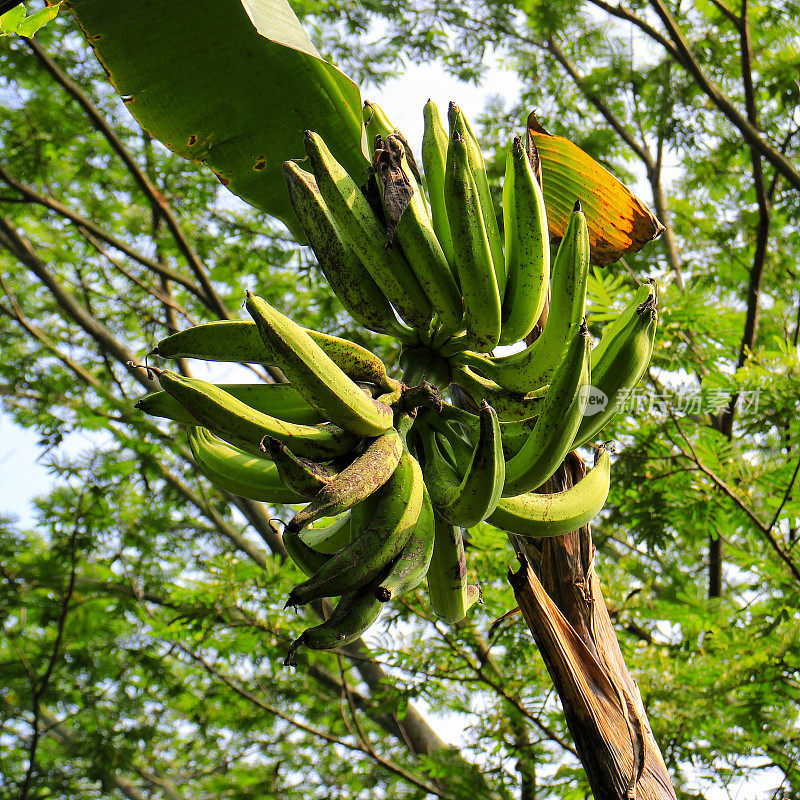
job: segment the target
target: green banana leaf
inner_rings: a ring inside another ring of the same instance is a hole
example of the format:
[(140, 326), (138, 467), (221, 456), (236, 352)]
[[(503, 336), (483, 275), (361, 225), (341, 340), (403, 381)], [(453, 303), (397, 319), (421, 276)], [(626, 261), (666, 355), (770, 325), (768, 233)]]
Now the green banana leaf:
[(281, 169), (284, 160), (304, 157), (303, 134), (306, 129), (317, 130), (346, 169), (354, 176), (362, 174), (368, 162), (359, 88), (346, 76), (320, 57), (286, 0), (71, 0), (69, 7), (131, 113), (146, 131), (180, 156), (206, 164), (229, 190), (254, 206), (284, 221), (302, 242), (304, 238), (291, 208)]

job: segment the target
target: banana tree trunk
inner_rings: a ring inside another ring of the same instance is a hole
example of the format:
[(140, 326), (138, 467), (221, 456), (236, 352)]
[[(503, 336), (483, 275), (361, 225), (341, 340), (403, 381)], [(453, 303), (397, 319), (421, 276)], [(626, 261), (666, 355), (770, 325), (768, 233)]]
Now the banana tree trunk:
[[(658, 746), (651, 731), (638, 688), (626, 668), (594, 568), (594, 548), (589, 527), (585, 526), (577, 531), (550, 539), (532, 540), (510, 535), (511, 542), (522, 565), (517, 572), (509, 571), (509, 578), (521, 611), (538, 647), (561, 700), (567, 722), (596, 800), (675, 800), (676, 795)], [(578, 456), (571, 453), (553, 480), (547, 491), (559, 491), (569, 487), (583, 476), (585, 470)]]

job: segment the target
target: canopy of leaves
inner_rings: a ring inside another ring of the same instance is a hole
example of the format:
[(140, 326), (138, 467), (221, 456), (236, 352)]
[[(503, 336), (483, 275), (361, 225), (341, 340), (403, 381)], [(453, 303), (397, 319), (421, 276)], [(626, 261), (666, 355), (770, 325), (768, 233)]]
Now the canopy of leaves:
[[(466, 625), (450, 629), (432, 618), (423, 593), (388, 608), (363, 650), (310, 656), (294, 673), (279, 666), (289, 641), (315, 618), (280, 608), (297, 574), (283, 556), (270, 518), (290, 512), (222, 496), (196, 474), (177, 429), (141, 418), (131, 405), (150, 383), (126, 368), (169, 330), (237, 313), (245, 288), (257, 291), (303, 324), (347, 335), (377, 350), (394, 370), (396, 355), (382, 339), (354, 330), (312, 262), (267, 216), (231, 201), (211, 174), (172, 155), (137, 128), (69, 19), (58, 18), (31, 41), (7, 38), (0, 47), (0, 333), (3, 343), (0, 391), (16, 421), (37, 431), (56, 486), (37, 502), (37, 525), (27, 530), (6, 519), (0, 529), (0, 785), (14, 797), (460, 798), (464, 797), (581, 798), (589, 791), (546, 671), (518, 617), (501, 618), (515, 603), (504, 577), (512, 552), (491, 528), (473, 531), (467, 559), (487, 598)], [(800, 285), (797, 273), (799, 192), (775, 153), (796, 164), (798, 41), (789, 4), (663, 6), (660, 0), (618, 7), (594, 1), (538, 4), (297, 3), (318, 47), (357, 79), (382, 79), (406, 59), (439, 61), (464, 79), (478, 78), (485, 50), (501, 54), (532, 90), (515, 108), (489, 107), (481, 132), (498, 182), (508, 127), (519, 132), (533, 106), (549, 131), (566, 135), (622, 178), (641, 177), (667, 233), (627, 262), (594, 271), (590, 302), (594, 333), (630, 297), (636, 275), (660, 278), (662, 315), (654, 364), (640, 391), (608, 432), (619, 443), (610, 502), (595, 528), (597, 567), (628, 666), (635, 676), (680, 797), (710, 797), (745, 780), (748, 795), (779, 798), (800, 795), (798, 708), (800, 689), (800, 500), (797, 494)]]

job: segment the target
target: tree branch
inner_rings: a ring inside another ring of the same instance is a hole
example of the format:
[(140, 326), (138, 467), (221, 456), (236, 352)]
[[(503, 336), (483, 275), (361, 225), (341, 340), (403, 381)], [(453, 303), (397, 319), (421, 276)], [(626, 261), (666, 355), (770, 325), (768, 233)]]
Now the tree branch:
[[(134, 356), (118, 342), (111, 332), (100, 322), (89, 314), (75, 299), (72, 295), (48, 270), (46, 265), (35, 253), (28, 242), (23, 239), (4, 217), (0, 217), (0, 233), (10, 246), (12, 254), (30, 270), (48, 289), (60, 308), (71, 318), (97, 343), (99, 347), (112, 355), (123, 364), (135, 361)], [(126, 367), (131, 375), (148, 391), (156, 391), (159, 387), (157, 383), (142, 374), (142, 370)]]
[(17, 180), (0, 164), (0, 180), (21, 194), (25, 202), (40, 205), (68, 220), (80, 228), (121, 252), (129, 258), (165, 278), (181, 285), (208, 307), (211, 307), (209, 299), (197, 285), (187, 278), (159, 263), (142, 255), (123, 241), (105, 231), (91, 220), (73, 211), (59, 201), (36, 192), (33, 188)]
[[(669, 33), (675, 48), (679, 54), (679, 61), (692, 76), (697, 84), (711, 101), (740, 132), (749, 145), (773, 165), (776, 169), (796, 190), (800, 191), (800, 174), (783, 154), (767, 142), (755, 127), (705, 74), (693, 54), (672, 16), (661, 0), (648, 0)], [(598, 0), (592, 0), (596, 5)]]
[(64, 73), (34, 38), (25, 39), (27, 45), (42, 65), (50, 74), (78, 103), (89, 118), (93, 125), (106, 139), (112, 148), (119, 156), (142, 191), (152, 203), (156, 205), (179, 249), (182, 253), (215, 312), (221, 319), (230, 319), (230, 313), (225, 304), (217, 294), (207, 275), (204, 267), (187, 238), (165, 197), (155, 188), (145, 174), (139, 167), (120, 139), (107, 123), (99, 111), (81, 88)]

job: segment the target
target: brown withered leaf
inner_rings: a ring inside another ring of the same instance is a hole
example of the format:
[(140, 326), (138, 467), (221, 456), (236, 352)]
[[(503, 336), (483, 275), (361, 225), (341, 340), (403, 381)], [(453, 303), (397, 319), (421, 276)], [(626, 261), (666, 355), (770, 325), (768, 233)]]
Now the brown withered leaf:
[(404, 151), (402, 143), (393, 135), (389, 135), (384, 141), (384, 148), (375, 148), (373, 167), (378, 180), (382, 186), (383, 201), (387, 238), (387, 247), (391, 246), (396, 228), (413, 195), (413, 189), (409, 179), (402, 170), (402, 162)]
[(589, 232), (592, 263), (602, 266), (615, 262), (627, 253), (637, 252), (647, 243), (657, 238), (665, 228), (642, 201), (594, 159), (568, 139), (550, 134), (542, 126), (532, 111), (527, 120), (529, 154), (534, 144), (541, 160), (544, 195), (551, 241), (561, 241), (576, 200), (580, 200), (586, 216)]

